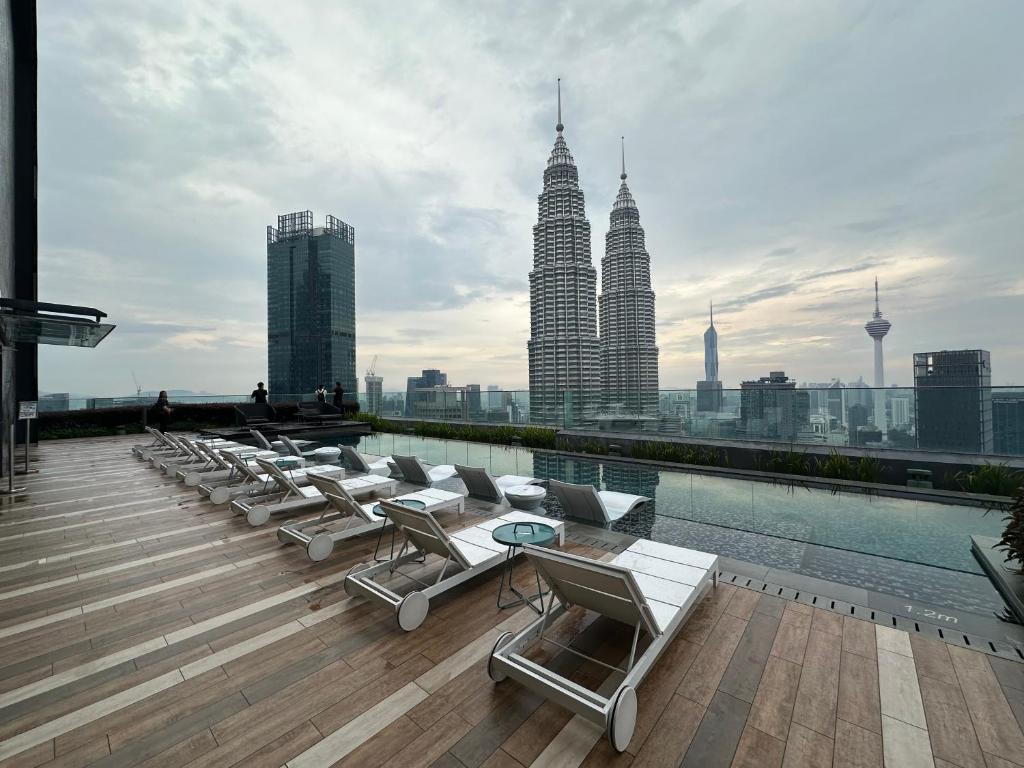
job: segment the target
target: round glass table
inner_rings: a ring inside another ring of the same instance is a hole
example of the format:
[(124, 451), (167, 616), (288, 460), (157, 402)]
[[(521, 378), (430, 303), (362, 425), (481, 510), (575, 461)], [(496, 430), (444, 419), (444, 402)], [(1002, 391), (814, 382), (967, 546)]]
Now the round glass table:
[[(378, 538), (374, 553), (374, 562), (382, 562), (389, 559), (394, 559), (394, 553), (396, 538), (396, 531), (393, 525), (392, 530), (390, 553), (389, 558), (380, 558), (378, 555), (380, 546), (388, 521), (386, 510), (378, 502), (372, 509), (373, 513), (382, 518), (382, 526)], [(426, 503), (417, 499), (391, 499), (390, 502), (413, 509), (422, 510), (426, 509)]]
[[(513, 566), (516, 548), (528, 544), (546, 547), (556, 539), (556, 532), (553, 527), (542, 523), (526, 522), (515, 522), (499, 526), (492, 531), (493, 541), (508, 547), (498, 595), (497, 604), (500, 610), (522, 604), (527, 605), (539, 614), (543, 613), (543, 597), (549, 592), (542, 590), (539, 574), (535, 571), (537, 590), (535, 595), (527, 595), (519, 591), (514, 585), (512, 579)], [(509, 589), (516, 597), (506, 602), (502, 601), (506, 580)], [(541, 601), (540, 607), (534, 604), (535, 599)]]

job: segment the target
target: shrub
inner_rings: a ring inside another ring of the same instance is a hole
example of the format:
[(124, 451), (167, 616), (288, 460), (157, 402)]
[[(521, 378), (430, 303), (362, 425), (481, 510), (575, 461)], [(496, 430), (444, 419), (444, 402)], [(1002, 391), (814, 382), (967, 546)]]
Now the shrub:
[(1018, 574), (1024, 575), (1024, 485), (1020, 485), (1017, 490), (1012, 503), (1008, 509), (1004, 518), (1006, 525), (1001, 539), (1000, 544), (1006, 548), (1006, 562), (1015, 564), (1014, 568)]
[(509, 445), (517, 441), (525, 447), (551, 449), (555, 447), (555, 430), (536, 427), (496, 426), (442, 422), (403, 422), (384, 419), (376, 415), (361, 413), (356, 415), (355, 420), (370, 424), (374, 432), (403, 433), (411, 429), (417, 436), (428, 438)]
[(817, 474), (822, 477), (837, 479), (852, 479), (854, 475), (854, 468), (849, 457), (839, 453), (836, 449), (832, 449), (828, 457), (823, 460), (819, 459), (817, 463)]
[(856, 468), (856, 479), (862, 482), (873, 483), (877, 483), (881, 482), (883, 467), (881, 463), (876, 457), (864, 456), (857, 461)]
[(954, 478), (962, 490), (966, 492), (1002, 496), (1014, 496), (1024, 481), (1024, 472), (1018, 471), (1011, 468), (1005, 463), (994, 464), (986, 463), (969, 471), (962, 471), (957, 473)]

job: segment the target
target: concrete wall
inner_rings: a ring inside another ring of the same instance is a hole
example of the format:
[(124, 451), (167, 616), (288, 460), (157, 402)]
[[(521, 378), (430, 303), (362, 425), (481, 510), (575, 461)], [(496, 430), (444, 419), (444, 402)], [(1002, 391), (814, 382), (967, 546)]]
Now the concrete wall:
[[(14, 145), (14, 48), (11, 6), (9, 0), (0, 0), (0, 297), (12, 297), (14, 293)], [(0, 366), (0, 391), (2, 395), (0, 406), (0, 424), (7, 424), (13, 413), (14, 405), (14, 384), (13, 353), (4, 351)], [(1, 440), (7, 440), (7, 434), (4, 429)]]

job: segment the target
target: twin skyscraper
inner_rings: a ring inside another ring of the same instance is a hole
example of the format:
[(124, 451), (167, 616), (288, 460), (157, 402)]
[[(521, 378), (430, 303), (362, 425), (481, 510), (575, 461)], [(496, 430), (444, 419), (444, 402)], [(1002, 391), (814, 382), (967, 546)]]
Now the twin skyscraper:
[(650, 263), (638, 209), (627, 184), (624, 150), (619, 191), (612, 207), (603, 258), (600, 300), (596, 295), (597, 275), (591, 259), (590, 227), (575, 162), (564, 139), (559, 82), (557, 136), (543, 176), (543, 188), (538, 201), (538, 222), (534, 228), (534, 264), (530, 274), (531, 336), (528, 343), (531, 422), (572, 424), (595, 419), (602, 412), (656, 416), (658, 409), (658, 350), (655, 337), (655, 295), (651, 288)]

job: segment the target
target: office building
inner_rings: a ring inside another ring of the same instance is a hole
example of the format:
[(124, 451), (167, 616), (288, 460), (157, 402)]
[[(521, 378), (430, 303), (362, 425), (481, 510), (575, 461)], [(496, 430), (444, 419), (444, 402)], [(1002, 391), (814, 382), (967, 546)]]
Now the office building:
[(563, 136), (559, 86), (557, 134), (543, 177), (543, 189), (538, 199), (538, 221), (533, 230), (533, 268), (530, 274), (531, 333), (528, 345), (530, 401), (530, 420), (534, 423), (556, 424), (565, 421), (570, 424), (593, 415), (600, 404), (600, 348), (597, 329), (596, 271), (592, 263), (590, 226), (586, 217), (584, 196), (580, 188), (577, 168)]
[(990, 353), (985, 350), (951, 350), (913, 354), (916, 422), (918, 447), (925, 449), (978, 453), (991, 453), (994, 448)]
[(992, 399), (994, 452), (1003, 455), (1019, 456), (1024, 455), (1024, 392), (993, 393)]
[(809, 397), (806, 390), (797, 390), (795, 381), (789, 379), (783, 371), (772, 371), (769, 376), (741, 383), (741, 399), (740, 428), (743, 436), (752, 439), (765, 438), (794, 440), (801, 431), (809, 430)]
[(367, 414), (380, 415), (383, 413), (383, 377), (378, 375), (368, 373), (364, 376)]
[(337, 380), (347, 392), (357, 392), (355, 297), (354, 228), (329, 214), (324, 227), (313, 227), (313, 213), (307, 210), (278, 216), (278, 227), (267, 226), (268, 364), (268, 384), (271, 396), (311, 394), (321, 384), (329, 390)]
[(655, 416), (658, 411), (658, 350), (655, 337), (655, 295), (651, 288), (650, 257), (645, 248), (645, 233), (639, 222), (639, 211), (628, 187), (623, 148), (622, 168), (618, 193), (611, 212), (601, 275), (602, 286), (599, 304), (600, 348), (602, 404), (605, 409), (624, 414)]
[(889, 422), (891, 427), (899, 429), (906, 429), (910, 426), (911, 416), (911, 403), (910, 398), (897, 396), (889, 398), (888, 403), (890, 413)]
[(883, 346), (883, 340), (891, 328), (891, 322), (882, 317), (879, 305), (878, 288), (878, 282), (876, 277), (875, 282), (875, 307), (872, 317), (865, 326), (865, 330), (874, 342), (874, 377), (873, 412), (874, 424), (881, 431), (883, 443), (887, 441), (887, 433), (884, 373)]
[(722, 404), (722, 384), (719, 378), (718, 359), (718, 335), (713, 323), (713, 305), (709, 305), (709, 326), (704, 334), (704, 356), (705, 380), (697, 382), (697, 412), (717, 412), (721, 410)]
[(436, 387), (442, 387), (447, 385), (447, 374), (437, 369), (423, 369), (419, 377), (408, 377), (405, 404), (405, 415), (409, 417), (416, 415), (416, 407), (417, 399), (430, 400), (434, 399), (432, 395), (420, 395), (419, 390), (430, 390)]

